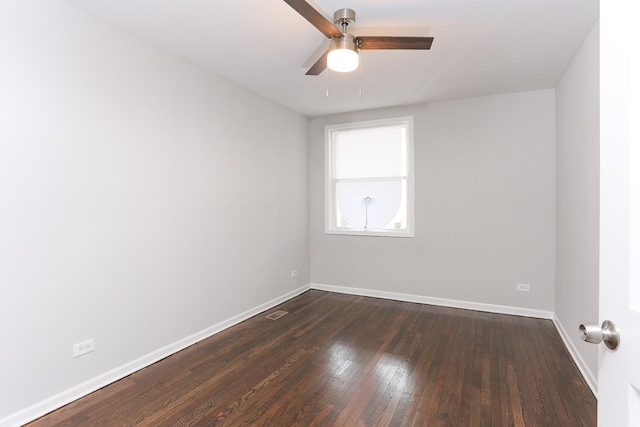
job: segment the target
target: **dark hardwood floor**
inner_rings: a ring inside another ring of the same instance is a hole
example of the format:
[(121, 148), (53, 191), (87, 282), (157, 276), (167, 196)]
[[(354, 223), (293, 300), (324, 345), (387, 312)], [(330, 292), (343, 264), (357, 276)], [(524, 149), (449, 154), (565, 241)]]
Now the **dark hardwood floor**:
[[(596, 426), (596, 401), (571, 359), (551, 321), (346, 295), (311, 290), (271, 310), (241, 323), (43, 417), (27, 426), (186, 426), (191, 425), (220, 426)], [(264, 317), (278, 309), (289, 313), (277, 320), (269, 320)]]

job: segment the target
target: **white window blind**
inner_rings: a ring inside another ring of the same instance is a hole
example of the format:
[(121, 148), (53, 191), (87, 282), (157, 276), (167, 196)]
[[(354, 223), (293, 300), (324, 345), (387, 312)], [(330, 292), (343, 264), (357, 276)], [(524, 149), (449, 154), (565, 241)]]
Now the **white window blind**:
[(335, 132), (335, 141), (336, 179), (355, 178), (361, 178), (374, 176), (381, 177), (390, 177), (406, 175), (406, 156), (405, 139), (403, 135), (404, 129), (401, 125), (360, 129)]

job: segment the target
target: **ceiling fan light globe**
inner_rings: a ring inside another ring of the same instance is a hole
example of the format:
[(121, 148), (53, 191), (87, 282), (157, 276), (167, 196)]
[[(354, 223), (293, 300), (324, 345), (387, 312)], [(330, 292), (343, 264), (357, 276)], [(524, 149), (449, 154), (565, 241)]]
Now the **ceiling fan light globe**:
[(349, 72), (354, 70), (358, 67), (359, 61), (359, 56), (357, 52), (353, 50), (349, 49), (333, 49), (328, 55), (327, 60), (327, 64), (328, 68), (334, 71), (339, 72)]

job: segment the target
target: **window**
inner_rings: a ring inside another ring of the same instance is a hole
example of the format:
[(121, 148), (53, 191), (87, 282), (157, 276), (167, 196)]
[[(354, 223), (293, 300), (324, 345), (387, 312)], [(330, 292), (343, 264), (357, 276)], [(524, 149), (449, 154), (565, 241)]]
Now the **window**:
[(390, 119), (326, 126), (325, 131), (326, 198), (325, 231), (329, 234), (342, 234), (376, 236), (413, 237), (413, 117), (403, 117)]

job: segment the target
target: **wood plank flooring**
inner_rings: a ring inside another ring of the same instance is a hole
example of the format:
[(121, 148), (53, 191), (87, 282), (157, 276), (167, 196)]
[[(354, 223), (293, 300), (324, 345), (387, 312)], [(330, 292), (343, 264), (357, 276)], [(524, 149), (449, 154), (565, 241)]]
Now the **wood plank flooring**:
[[(295, 426), (596, 426), (596, 401), (571, 359), (551, 321), (346, 295), (311, 290), (299, 296), (165, 359), (43, 417), (28, 426)], [(265, 319), (266, 314), (283, 309), (287, 314), (277, 320)]]

